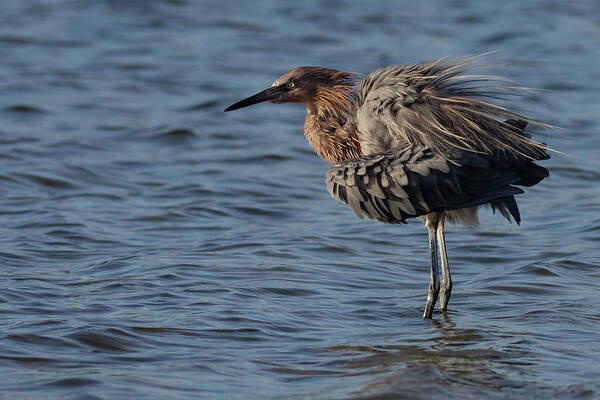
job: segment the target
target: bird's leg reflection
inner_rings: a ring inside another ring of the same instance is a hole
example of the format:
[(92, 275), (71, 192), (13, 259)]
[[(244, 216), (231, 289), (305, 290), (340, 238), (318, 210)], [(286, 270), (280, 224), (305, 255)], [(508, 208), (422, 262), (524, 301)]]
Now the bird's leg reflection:
[(436, 224), (430, 224), (428, 220), (426, 223), (429, 237), (430, 257), (430, 282), (428, 288), (427, 299), (423, 316), (423, 318), (431, 319), (433, 310), (438, 297), (440, 287), (436, 245)]
[(446, 336), (456, 335), (455, 327), (455, 323), (451, 320), (448, 314), (443, 311), (440, 315), (439, 321), (437, 320), (432, 320), (431, 322), (432, 326)]
[(440, 292), (440, 301), (439, 308), (440, 312), (445, 313), (451, 295), (452, 287), (452, 280), (446, 252), (444, 229), (444, 220), (442, 216), (438, 223), (437, 230), (437, 243), (439, 247), (439, 256), (441, 265), (442, 278)]

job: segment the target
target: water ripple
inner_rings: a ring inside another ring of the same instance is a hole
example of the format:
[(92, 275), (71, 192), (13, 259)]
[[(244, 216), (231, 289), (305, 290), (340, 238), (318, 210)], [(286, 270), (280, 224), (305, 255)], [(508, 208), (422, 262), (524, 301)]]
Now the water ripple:
[[(425, 2), (241, 2), (168, 0), (152, 2), (33, 0), (2, 4), (0, 42), (3, 46), (0, 145), (0, 263), (0, 314), (4, 331), (0, 345), (1, 393), (10, 398), (388, 399), (393, 398), (427, 399), (437, 392), (450, 399), (597, 398), (600, 392), (598, 334), (600, 302), (598, 149), (598, 12), (594, 2), (561, 3)], [(505, 49), (484, 57), (476, 73), (500, 74), (525, 86), (543, 88), (509, 100), (505, 105), (564, 128), (535, 136), (561, 151), (543, 164), (551, 170), (550, 178), (517, 198), (523, 219), (518, 227), (483, 209), (479, 230), (448, 226), (447, 237), (454, 287), (448, 314), (435, 313), (432, 321), (421, 320), (429, 272), (427, 232), (420, 221), (393, 227), (359, 219), (327, 194), (323, 180), (328, 167), (311, 150), (302, 132), (305, 111), (302, 106), (262, 104), (230, 114), (221, 112), (226, 105), (264, 89), (284, 71), (298, 65), (319, 65), (364, 73), (384, 65)]]

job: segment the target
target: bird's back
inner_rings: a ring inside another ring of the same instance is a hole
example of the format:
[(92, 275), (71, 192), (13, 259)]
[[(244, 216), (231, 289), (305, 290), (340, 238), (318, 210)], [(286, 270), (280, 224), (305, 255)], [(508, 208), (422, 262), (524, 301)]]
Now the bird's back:
[(452, 65), (436, 62), (390, 67), (373, 72), (362, 81), (351, 107), (349, 117), (357, 133), (362, 157), (333, 164), (327, 176), (328, 191), (336, 198), (344, 202), (360, 217), (366, 217), (389, 223), (405, 222), (406, 218), (422, 216), (432, 212), (443, 212), (449, 221), (474, 225), (478, 223), (476, 213), (478, 206), (489, 204), (510, 220), (520, 221), (519, 209), (513, 196), (524, 192), (515, 186), (532, 186), (548, 176), (548, 170), (533, 162), (549, 158), (545, 145), (534, 141), (524, 131), (529, 122), (536, 123), (481, 99), (491, 93), (483, 93), (472, 84), (486, 78), (465, 75), (465, 64)]
[(454, 149), (491, 154), (496, 151), (503, 151), (516, 156), (534, 159), (544, 156), (546, 147), (523, 134), (522, 130), (504, 122), (508, 119), (537, 123), (484, 100), (495, 93), (474, 86), (490, 79), (485, 76), (466, 75), (468, 61), (461, 64), (447, 64), (439, 61), (390, 67), (374, 71), (361, 82), (350, 114), (354, 119), (363, 155), (377, 154), (400, 146), (404, 143), (423, 146), (441, 154), (450, 149)]

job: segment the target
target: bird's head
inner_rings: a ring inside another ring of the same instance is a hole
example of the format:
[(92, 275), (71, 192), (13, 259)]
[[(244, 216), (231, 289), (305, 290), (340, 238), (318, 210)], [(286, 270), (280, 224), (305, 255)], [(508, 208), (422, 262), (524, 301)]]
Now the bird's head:
[(285, 73), (272, 84), (272, 86), (256, 94), (231, 105), (225, 111), (232, 111), (255, 104), (267, 101), (273, 103), (283, 103), (290, 102), (303, 103), (309, 106), (311, 102), (315, 101), (320, 89), (325, 88), (331, 89), (338, 85), (349, 87), (352, 85), (352, 78), (353, 74), (320, 67), (303, 66), (295, 68)]

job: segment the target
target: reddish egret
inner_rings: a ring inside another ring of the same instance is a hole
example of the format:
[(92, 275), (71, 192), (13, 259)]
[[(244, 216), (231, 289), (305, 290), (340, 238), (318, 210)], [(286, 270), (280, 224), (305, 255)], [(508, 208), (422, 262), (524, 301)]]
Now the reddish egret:
[[(292, 102), (305, 104), (307, 111), (304, 129), (306, 138), (317, 154), (331, 164), (326, 180), (327, 188), (333, 197), (345, 203), (361, 218), (366, 217), (391, 224), (406, 223), (406, 218), (421, 217), (428, 231), (430, 252), (430, 278), (423, 318), (431, 318), (438, 296), (440, 313), (446, 311), (452, 288), (451, 275), (446, 253), (444, 222), (478, 226), (477, 210), (486, 204), (510, 221), (520, 222), (520, 215), (514, 195), (524, 193), (518, 186), (533, 186), (549, 175), (548, 170), (533, 162), (549, 158), (545, 144), (536, 142), (524, 131), (528, 123), (540, 124), (490, 102), (499, 93), (477, 83), (490, 80), (488, 76), (466, 75), (467, 66), (473, 59), (461, 62), (451, 63), (440, 60), (403, 66), (394, 66), (376, 70), (359, 82), (355, 74), (319, 67), (299, 67), (286, 72), (266, 90), (231, 105), (224, 111), (230, 111), (262, 102), (281, 103)], [(441, 264), (441, 286), (438, 274), (438, 258)]]

